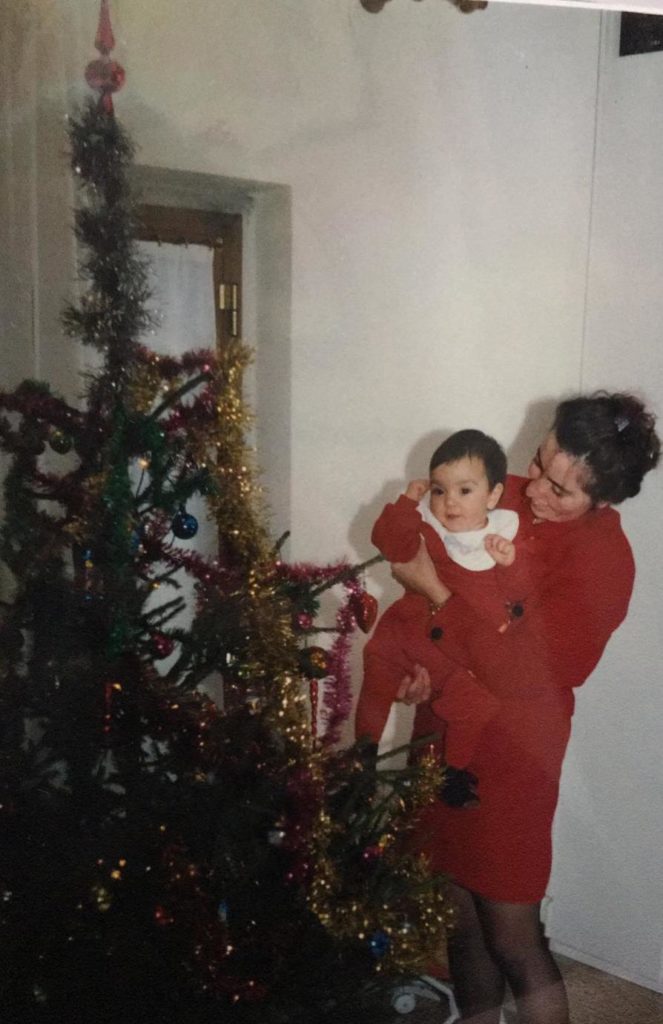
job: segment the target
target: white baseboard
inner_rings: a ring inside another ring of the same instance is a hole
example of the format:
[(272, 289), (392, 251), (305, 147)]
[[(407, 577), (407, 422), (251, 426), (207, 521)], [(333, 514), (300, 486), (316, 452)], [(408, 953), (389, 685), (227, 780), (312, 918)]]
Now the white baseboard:
[(625, 970), (621, 965), (616, 965), (570, 946), (551, 940), (550, 949), (554, 952), (632, 983), (659, 993), (663, 993), (663, 980), (641, 976), (635, 972)]

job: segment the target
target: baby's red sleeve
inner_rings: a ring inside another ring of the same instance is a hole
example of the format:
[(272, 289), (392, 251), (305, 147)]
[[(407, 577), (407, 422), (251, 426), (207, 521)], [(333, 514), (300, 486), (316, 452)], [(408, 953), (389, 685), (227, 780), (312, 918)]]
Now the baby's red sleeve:
[(406, 562), (414, 558), (419, 549), (423, 522), (417, 508), (418, 503), (402, 494), (396, 502), (387, 504), (375, 524), (371, 536), (371, 540), (388, 562)]

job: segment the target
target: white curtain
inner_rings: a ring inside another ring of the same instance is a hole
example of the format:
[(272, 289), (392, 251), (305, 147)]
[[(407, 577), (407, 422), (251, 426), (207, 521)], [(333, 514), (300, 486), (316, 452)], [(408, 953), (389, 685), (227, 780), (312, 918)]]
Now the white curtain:
[[(146, 344), (160, 354), (178, 356), (190, 350), (205, 348), (214, 349), (216, 342), (212, 260), (213, 250), (200, 245), (193, 245), (140, 242), (140, 252), (150, 260), (150, 281), (153, 295), (152, 306), (157, 312), (159, 325), (153, 334), (144, 339)], [(173, 540), (178, 547), (196, 551), (206, 556), (216, 556), (218, 548), (216, 523), (208, 516), (205, 500), (196, 494), (187, 504), (186, 510), (198, 520), (199, 528), (197, 534), (189, 540)], [(174, 577), (180, 585), (180, 590), (161, 589), (154, 596), (153, 607), (176, 595), (184, 598), (188, 606), (169, 625), (187, 628), (193, 616), (195, 596), (191, 581), (183, 572)], [(159, 669), (165, 673), (177, 656), (177, 650), (171, 657), (157, 662)], [(205, 687), (215, 698), (219, 697), (214, 681), (210, 679)]]
[(178, 356), (191, 349), (215, 348), (215, 324), (212, 273), (213, 251), (205, 246), (146, 242), (140, 242), (140, 253), (149, 259), (151, 266), (150, 282), (153, 292), (153, 304), (160, 316), (161, 322), (155, 334), (147, 340), (149, 346), (161, 354)]

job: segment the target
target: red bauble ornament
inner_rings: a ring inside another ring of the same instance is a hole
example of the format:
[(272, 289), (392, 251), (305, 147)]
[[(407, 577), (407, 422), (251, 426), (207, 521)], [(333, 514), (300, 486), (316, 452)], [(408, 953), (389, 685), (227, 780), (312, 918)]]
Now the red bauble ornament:
[(153, 634), (150, 641), (150, 645), (153, 656), (157, 659), (167, 658), (172, 653), (175, 647), (175, 642), (171, 637), (159, 632)]
[(88, 64), (85, 71), (85, 77), (88, 84), (92, 89), (105, 93), (117, 92), (125, 83), (125, 72), (122, 66), (114, 60), (96, 59)]
[(286, 874), (285, 878), (287, 883), (298, 884), (304, 884), (310, 877), (311, 866), (309, 862), (305, 860), (301, 860), (296, 862)]
[(372, 628), (375, 623), (378, 612), (378, 603), (375, 597), (366, 591), (362, 591), (352, 595), (350, 601), (350, 607), (358, 626), (364, 633), (368, 633)]
[(169, 909), (161, 905), (156, 905), (154, 912), (154, 919), (156, 924), (163, 927), (171, 925), (174, 921), (173, 915)]

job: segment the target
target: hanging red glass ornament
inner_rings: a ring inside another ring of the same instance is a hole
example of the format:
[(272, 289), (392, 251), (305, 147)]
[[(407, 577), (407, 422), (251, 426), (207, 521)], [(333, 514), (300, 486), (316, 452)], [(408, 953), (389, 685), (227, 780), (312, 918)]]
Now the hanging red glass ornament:
[(156, 905), (154, 912), (154, 919), (156, 924), (162, 927), (170, 926), (174, 921), (174, 917), (171, 911), (162, 905)]
[(365, 848), (362, 852), (362, 861), (367, 865), (373, 865), (382, 858), (384, 851), (382, 847), (376, 843)]
[(317, 679), (311, 679), (309, 683), (310, 695), (311, 717), (311, 734), (313, 739), (317, 738), (318, 731), (317, 727), (319, 692), (319, 684)]
[(102, 727), (104, 734), (108, 735), (111, 731), (114, 714), (114, 697), (122, 692), (122, 684), (117, 681), (107, 681), (104, 686), (104, 706), (103, 723)]
[(362, 591), (352, 595), (350, 599), (350, 608), (354, 616), (358, 626), (364, 633), (369, 633), (376, 621), (378, 610), (378, 603), (375, 597), (366, 591)]
[(175, 647), (175, 642), (172, 638), (161, 632), (157, 632), (151, 635), (150, 644), (150, 648), (155, 659), (162, 659), (168, 657), (173, 651)]

